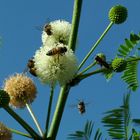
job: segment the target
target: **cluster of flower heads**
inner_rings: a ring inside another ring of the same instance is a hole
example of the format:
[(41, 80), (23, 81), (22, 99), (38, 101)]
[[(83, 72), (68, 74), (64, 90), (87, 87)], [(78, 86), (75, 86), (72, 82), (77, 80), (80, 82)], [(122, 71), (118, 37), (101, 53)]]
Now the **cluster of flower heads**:
[(61, 86), (67, 83), (73, 79), (77, 71), (78, 67), (78, 65), (76, 57), (71, 49), (68, 48), (68, 43), (71, 29), (71, 25), (69, 22), (61, 20), (55, 20), (57, 21), (49, 22), (51, 23), (45, 25), (42, 34), (42, 48), (41, 46), (39, 50), (37, 50), (34, 56), (34, 66), (36, 70), (36, 74), (39, 79), (44, 83), (53, 86), (54, 86), (58, 81)]

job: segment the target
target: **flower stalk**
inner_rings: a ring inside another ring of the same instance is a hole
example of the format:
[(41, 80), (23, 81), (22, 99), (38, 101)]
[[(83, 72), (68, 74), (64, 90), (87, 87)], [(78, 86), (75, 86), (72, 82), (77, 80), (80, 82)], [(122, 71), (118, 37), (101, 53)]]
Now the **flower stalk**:
[(54, 92), (54, 86), (51, 86), (50, 95), (49, 103), (48, 108), (48, 110), (46, 122), (46, 129), (45, 127), (46, 130), (44, 136), (44, 138), (46, 138), (48, 131), (50, 119), (51, 111), (52, 103)]
[[(65, 105), (68, 95), (68, 94), (70, 90), (70, 86), (67, 84), (62, 87), (61, 88), (59, 95), (58, 101), (56, 107), (53, 118), (51, 123), (49, 132), (47, 137), (52, 139), (54, 140), (56, 137), (60, 123), (64, 109)], [(76, 42), (78, 30), (80, 19), (81, 10), (82, 4), (82, 0), (75, 0), (74, 3), (73, 15), (72, 22), (72, 28), (69, 40), (69, 48), (73, 50), (74, 52), (75, 50)]]
[(83, 66), (86, 61), (90, 56), (95, 49), (99, 44), (104, 37), (112, 26), (113, 24), (113, 22), (110, 22), (109, 24), (100, 37), (93, 46), (89, 52), (85, 57), (79, 66), (78, 70), (80, 70), (82, 66)]
[(8, 129), (13, 133), (26, 137), (31, 138), (32, 140), (32, 136), (24, 133), (20, 131), (10, 128)]
[(87, 67), (81, 72), (77, 75), (82, 75), (84, 73), (97, 64), (97, 62), (95, 61)]
[(43, 135), (43, 131), (42, 131), (40, 126), (31, 108), (29, 104), (27, 103), (26, 102), (26, 107), (30, 114), (39, 132), (42, 137)]
[(52, 139), (53, 140), (55, 139), (57, 134), (60, 123), (64, 109), (67, 97), (68, 97), (68, 94), (70, 90), (70, 86), (68, 85), (66, 85), (62, 87), (60, 91), (58, 100), (54, 114), (53, 119), (51, 123), (50, 129), (47, 137)]
[(6, 107), (2, 107), (17, 121), (20, 125), (21, 123), (21, 125), (32, 137), (32, 138), (36, 139), (41, 140), (41, 138), (29, 125), (17, 114), (8, 106), (4, 106)]
[(107, 68), (100, 68), (102, 69), (98, 69), (94, 71), (81, 75), (78, 75), (80, 78), (82, 80), (89, 77), (89, 76), (93, 76), (92, 75), (104, 72), (106, 69)]
[(72, 27), (70, 36), (68, 45), (70, 49), (72, 49), (74, 52), (75, 50), (77, 37), (79, 24), (80, 20), (81, 11), (82, 7), (82, 1), (84, 0), (75, 0), (73, 11), (72, 23)]

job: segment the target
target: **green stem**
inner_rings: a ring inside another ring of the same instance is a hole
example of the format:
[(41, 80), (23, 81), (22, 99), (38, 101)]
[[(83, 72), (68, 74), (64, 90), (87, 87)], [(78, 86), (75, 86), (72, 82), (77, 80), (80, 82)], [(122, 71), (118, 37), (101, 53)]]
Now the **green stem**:
[(85, 57), (79, 66), (78, 70), (82, 69), (81, 68), (89, 57), (98, 45), (107, 33), (112, 26), (113, 24), (113, 22), (110, 22), (110, 23), (100, 37), (93, 46), (89, 52)]
[(8, 106), (4, 106), (6, 107), (2, 107), (16, 120), (19, 124), (21, 124), (22, 127), (35, 139), (41, 140), (41, 138), (29, 125), (17, 114)]
[(13, 133), (26, 137), (31, 138), (32, 140), (32, 136), (29, 135), (17, 130), (10, 128), (8, 129)]
[(51, 124), (49, 132), (47, 137), (52, 139), (53, 140), (57, 139), (56, 138), (56, 137), (60, 123), (64, 109), (65, 105), (68, 95), (70, 88), (70, 86), (66, 85), (62, 87), (60, 91), (58, 100), (54, 114)]
[(96, 61), (91, 64), (81, 72), (77, 75), (81, 75), (87, 71), (95, 65), (98, 63)]
[(75, 50), (76, 43), (78, 30), (80, 19), (82, 5), (82, 1), (84, 0), (75, 0), (74, 5), (73, 11), (72, 26), (71, 32), (69, 40), (69, 45), (68, 43), (69, 48), (73, 50), (74, 52)]
[(77, 75), (80, 76), (81, 81), (82, 80), (86, 78), (95, 74), (97, 74), (103, 72), (105, 72), (103, 71), (107, 68), (101, 68), (103, 69), (99, 69), (92, 72), (81, 75)]
[(45, 139), (47, 136), (48, 130), (50, 119), (51, 111), (52, 103), (54, 92), (54, 87), (52, 85), (50, 92), (50, 97), (49, 101), (48, 110), (46, 122), (46, 128), (44, 136)]
[(26, 104), (27, 110), (28, 110), (37, 128), (41, 136), (43, 136), (43, 131), (42, 131), (40, 126), (31, 108), (29, 104), (27, 102)]
[[(56, 107), (53, 118), (51, 123), (50, 128), (48, 135), (48, 137), (52, 139), (53, 140), (57, 139), (56, 138), (56, 137), (60, 123), (64, 109), (65, 105), (68, 95), (70, 88), (71, 87), (67, 84), (68, 85), (63, 86), (60, 91), (59, 96)], [(68, 45), (70, 46), (68, 47), (74, 51), (75, 51), (76, 42), (78, 30), (80, 18), (82, 4), (83, 0), (75, 0), (74, 3), (73, 13), (72, 24), (72, 28), (70, 36)]]

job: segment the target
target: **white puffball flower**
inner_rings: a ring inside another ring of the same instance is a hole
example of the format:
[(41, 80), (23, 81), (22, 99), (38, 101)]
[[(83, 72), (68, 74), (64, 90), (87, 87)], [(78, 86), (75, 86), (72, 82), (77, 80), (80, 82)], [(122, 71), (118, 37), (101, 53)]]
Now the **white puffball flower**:
[[(60, 44), (49, 46), (49, 47), (45, 45), (35, 52), (34, 59), (36, 71), (38, 77), (41, 81), (43, 83), (51, 85), (51, 86), (56, 84), (58, 81), (61, 87), (62, 86), (67, 83), (71, 81), (74, 77), (78, 69), (78, 63), (76, 57), (71, 49), (68, 48), (69, 47), (65, 45), (61, 43), (62, 44), (58, 43)], [(57, 47), (67, 47), (67, 50), (64, 54), (60, 55), (54, 55), (50, 56), (46, 55), (48, 51), (49, 51), (54, 48), (56, 48)]]
[[(62, 20), (56, 20), (54, 21), (53, 21), (49, 23), (44, 26), (44, 29), (42, 33), (42, 41), (43, 45), (45, 45), (51, 40), (52, 42), (52, 40), (57, 43), (62, 43), (66, 45), (68, 45), (69, 38), (71, 30), (71, 24), (69, 22)], [(49, 36), (45, 30), (45, 26), (48, 26), (49, 24), (49, 30), (50, 31), (49, 34), (50, 32)]]

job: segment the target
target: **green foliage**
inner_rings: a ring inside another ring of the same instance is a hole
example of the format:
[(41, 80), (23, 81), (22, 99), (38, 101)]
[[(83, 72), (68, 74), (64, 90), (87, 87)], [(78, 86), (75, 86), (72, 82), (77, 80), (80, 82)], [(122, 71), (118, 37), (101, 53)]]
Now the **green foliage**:
[(115, 59), (113, 60), (111, 65), (113, 70), (116, 72), (121, 72), (125, 70), (126, 68), (127, 63), (126, 60), (123, 59), (123, 58), (115, 57), (117, 58), (113, 58)]
[[(138, 65), (138, 61), (130, 61), (135, 58), (137, 57), (130, 57), (129, 54), (130, 54), (132, 50), (134, 50), (138, 44), (139, 42), (140, 44), (140, 32), (138, 35), (133, 33), (130, 33), (130, 37), (128, 40), (126, 37), (125, 42), (125, 43), (118, 48), (117, 58), (118, 57), (122, 57), (123, 60), (125, 57), (126, 62), (127, 60), (127, 65), (123, 74), (121, 78), (128, 84), (128, 88), (132, 90), (132, 91), (136, 91), (138, 87), (138, 80), (137, 71)], [(108, 81), (109, 80), (111, 79), (113, 75), (113, 72), (110, 68), (110, 72), (109, 70), (104, 72), (105, 77)], [(140, 50), (140, 47), (137, 47), (137, 50)]]
[(92, 131), (94, 124), (93, 125), (92, 121), (87, 121), (85, 125), (85, 127), (83, 131), (77, 131), (73, 134), (69, 134), (69, 138), (68, 136), (69, 139), (80, 140), (89, 140), (91, 136)]
[(130, 94), (126, 94), (128, 95), (124, 96), (124, 100), (123, 105), (116, 109), (115, 109), (108, 111), (105, 113), (106, 115), (102, 120), (102, 122), (105, 124), (103, 125), (109, 129), (107, 130), (109, 134), (109, 136), (113, 139), (123, 139), (128, 140), (129, 136), (129, 130), (131, 118), (130, 117), (129, 102)]
[[(86, 123), (83, 131), (75, 131), (75, 133), (71, 134), (69, 134), (68, 139), (77, 140), (90, 140), (93, 129), (94, 124), (93, 123), (92, 121), (87, 121)], [(102, 132), (101, 134), (100, 129), (98, 129), (95, 133), (94, 138), (92, 139), (96, 140), (100, 140), (102, 137)]]
[(140, 140), (140, 133), (138, 133), (133, 127), (132, 132), (132, 134), (133, 140)]
[(102, 133), (99, 128), (96, 132), (94, 137), (93, 140), (101, 140), (102, 136)]
[[(125, 44), (121, 45), (120, 46), (118, 49), (118, 53), (117, 55), (122, 57), (125, 58), (127, 57), (127, 66), (121, 78), (128, 84), (128, 88), (132, 90), (132, 91), (136, 91), (138, 87), (138, 83), (137, 72), (138, 62), (136, 61), (130, 61), (134, 58), (137, 58), (135, 57), (131, 57), (127, 56), (131, 53), (131, 51), (135, 49), (138, 44), (139, 42), (140, 44), (140, 33), (138, 34), (131, 33), (130, 36), (130, 38), (128, 39), (126, 38), (125, 40)], [(139, 48), (136, 49), (139, 50)]]
[(130, 53), (136, 46), (140, 41), (140, 33), (137, 35), (133, 33), (132, 34), (131, 32), (130, 37), (128, 40), (126, 37), (125, 42), (125, 44), (121, 45), (120, 46), (118, 49), (118, 54), (116, 55), (123, 57), (127, 57)]
[(109, 80), (113, 77), (113, 71), (110, 67), (110, 69), (105, 69), (103, 73), (106, 79)]
[[(128, 85), (128, 88), (132, 90), (132, 91), (136, 91), (138, 87), (138, 77), (137, 79), (138, 76), (137, 75), (138, 61), (132, 61), (127, 63), (126, 69), (121, 77)], [(131, 57), (127, 59), (129, 61), (135, 57)]]

